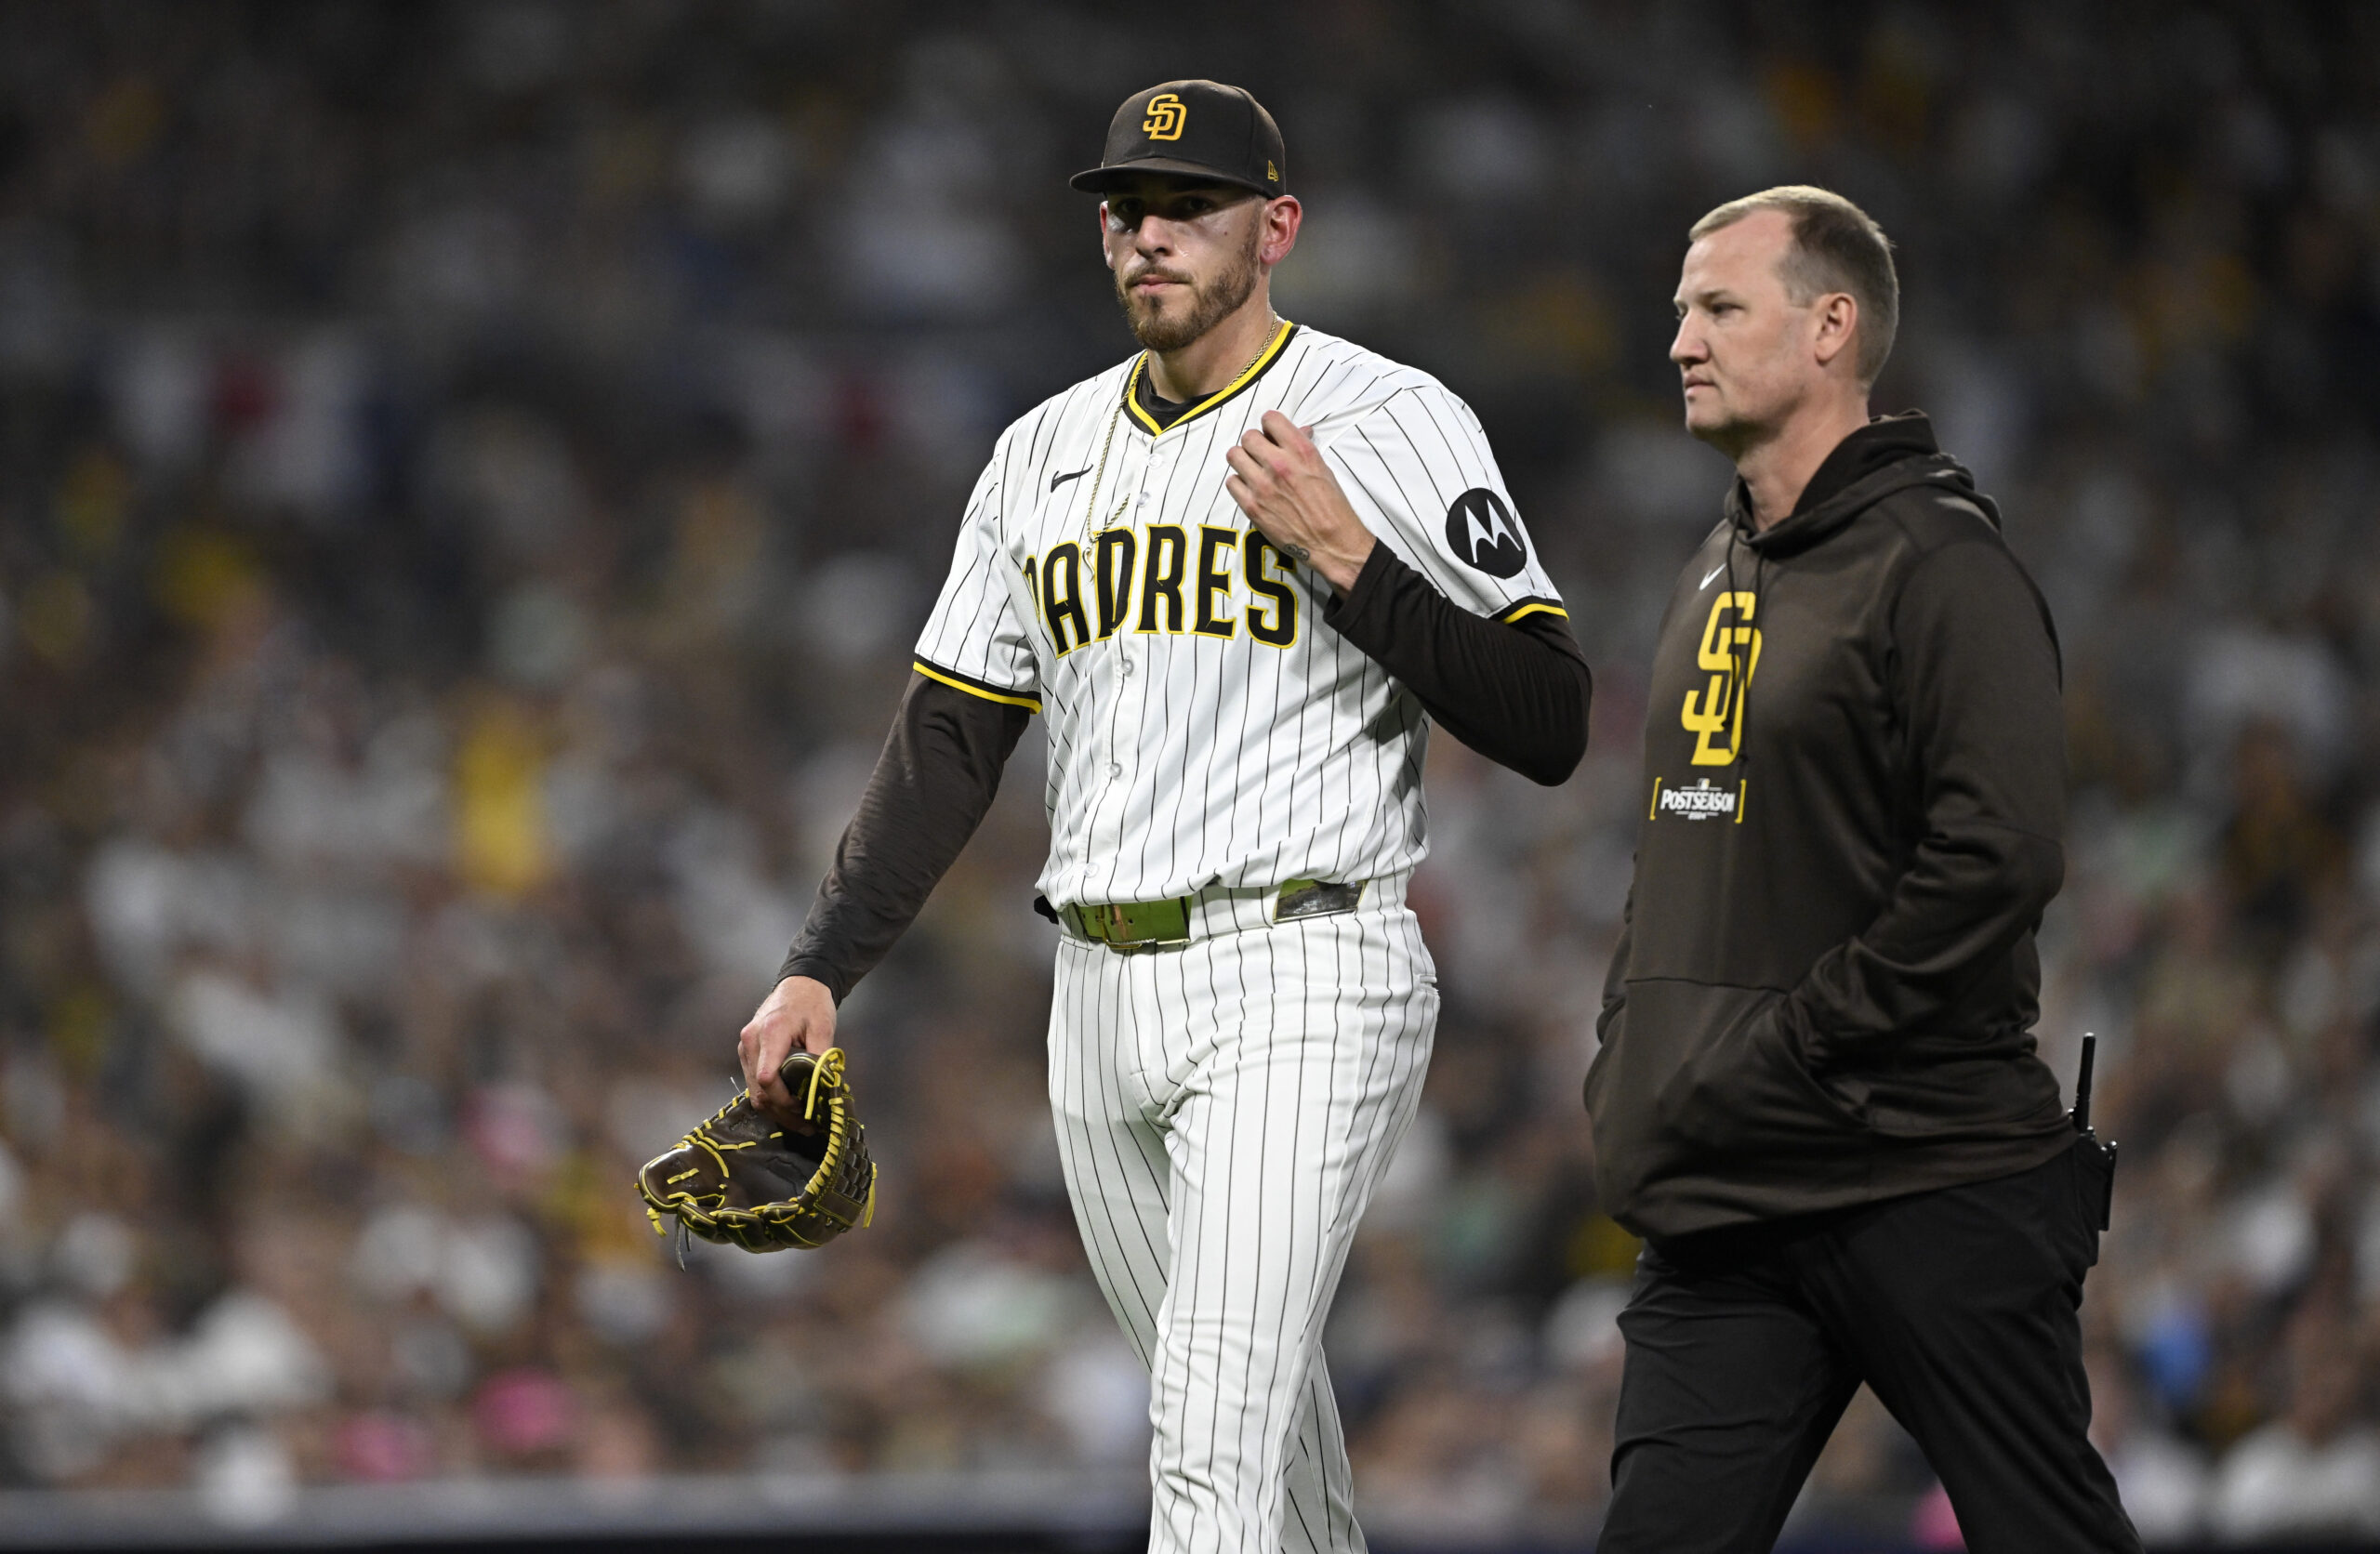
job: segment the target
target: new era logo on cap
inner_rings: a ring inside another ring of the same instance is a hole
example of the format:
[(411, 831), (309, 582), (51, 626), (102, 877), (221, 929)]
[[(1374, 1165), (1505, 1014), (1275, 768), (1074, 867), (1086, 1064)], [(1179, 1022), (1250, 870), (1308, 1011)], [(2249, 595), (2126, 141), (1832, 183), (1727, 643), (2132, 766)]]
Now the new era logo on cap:
[(1134, 94), (1118, 109), (1110, 125), (1100, 166), (1076, 175), (1070, 181), (1077, 190), (1104, 194), (1137, 173), (1170, 174), (1234, 184), (1267, 194), (1285, 193), (1285, 156), (1280, 133), (1270, 114), (1244, 89), (1204, 80), (1168, 82)]

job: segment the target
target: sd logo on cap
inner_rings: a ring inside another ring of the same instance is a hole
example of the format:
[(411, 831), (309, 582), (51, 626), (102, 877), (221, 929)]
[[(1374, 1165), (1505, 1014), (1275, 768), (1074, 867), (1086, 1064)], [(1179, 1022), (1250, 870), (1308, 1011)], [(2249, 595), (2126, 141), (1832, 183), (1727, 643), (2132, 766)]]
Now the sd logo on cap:
[(1142, 126), (1151, 140), (1179, 140), (1186, 120), (1186, 108), (1179, 97), (1171, 93), (1162, 93), (1150, 99), (1148, 118), (1144, 119)]

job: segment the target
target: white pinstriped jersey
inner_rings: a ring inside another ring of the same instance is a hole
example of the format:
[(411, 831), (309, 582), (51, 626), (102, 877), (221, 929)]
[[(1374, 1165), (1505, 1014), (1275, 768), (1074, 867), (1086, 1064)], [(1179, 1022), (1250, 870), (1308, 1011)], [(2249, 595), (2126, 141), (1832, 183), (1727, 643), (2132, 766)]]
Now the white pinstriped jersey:
[(919, 671), (965, 691), (1043, 711), (1051, 736), (1046, 802), (1053, 840), (1039, 889), (1057, 905), (1167, 899), (1210, 885), (1268, 887), (1291, 878), (1362, 880), (1413, 867), (1427, 849), (1420, 778), (1427, 729), (1420, 701), (1321, 619), (1329, 586), (1266, 544), (1225, 491), (1225, 452), (1270, 409), (1309, 428), (1366, 527), (1461, 607), (1502, 620), (1562, 606), (1522, 528), (1476, 416), (1435, 378), (1325, 333), (1286, 323), (1246, 374), (1160, 430), (1130, 399), (1137, 357), (1051, 398), (1004, 431), (970, 499), (951, 571), (917, 648)]

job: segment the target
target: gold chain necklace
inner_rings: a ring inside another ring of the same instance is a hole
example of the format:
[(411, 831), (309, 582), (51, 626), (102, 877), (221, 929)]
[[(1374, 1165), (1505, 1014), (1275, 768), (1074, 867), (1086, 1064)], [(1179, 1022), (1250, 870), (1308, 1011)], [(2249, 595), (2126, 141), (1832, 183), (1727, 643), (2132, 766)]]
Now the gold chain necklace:
[[(1114, 405), (1102, 444), (1102, 450), (1087, 497), (1082, 533), (1086, 547), (1095, 538), (1093, 520), (1115, 430), (1124, 410), (1124, 399), (1130, 398), (1140, 374), (1146, 369), (1146, 350), (1128, 379), (1125, 393)], [(1256, 350), (1239, 371), (1227, 380), (1226, 388), (1242, 380), (1256, 365), (1280, 332), (1282, 322), (1276, 313), (1268, 313), (1269, 324)], [(1103, 529), (1113, 529), (1123, 516), (1130, 497), (1123, 497)]]

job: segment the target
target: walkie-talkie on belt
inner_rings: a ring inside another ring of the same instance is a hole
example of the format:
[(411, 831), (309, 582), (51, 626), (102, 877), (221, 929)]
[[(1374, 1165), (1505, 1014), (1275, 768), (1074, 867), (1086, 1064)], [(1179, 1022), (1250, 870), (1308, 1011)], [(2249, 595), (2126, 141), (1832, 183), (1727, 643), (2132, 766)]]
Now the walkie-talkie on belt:
[(2069, 1115), (2079, 1136), (2096, 1152), (2102, 1172), (2101, 1206), (2101, 1230), (2108, 1230), (2111, 1224), (2112, 1190), (2119, 1146), (2113, 1141), (2100, 1141), (2090, 1125), (2091, 1092), (2096, 1049), (2096, 1034), (2086, 1034), (2082, 1040), (2075, 1100)]

